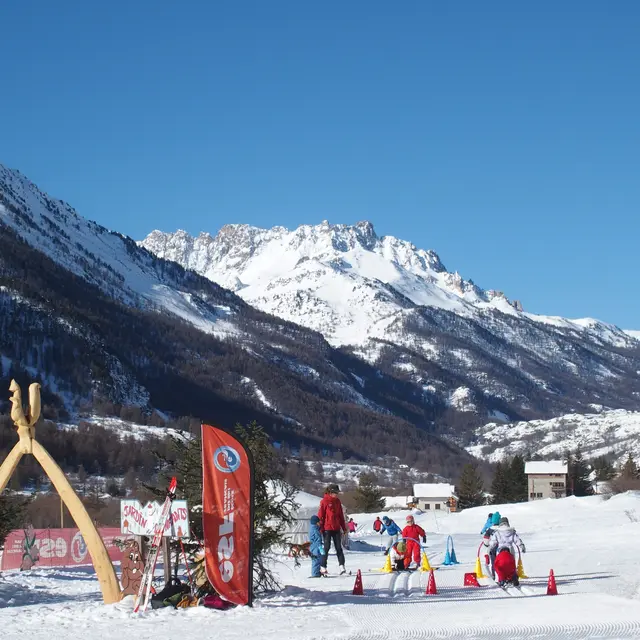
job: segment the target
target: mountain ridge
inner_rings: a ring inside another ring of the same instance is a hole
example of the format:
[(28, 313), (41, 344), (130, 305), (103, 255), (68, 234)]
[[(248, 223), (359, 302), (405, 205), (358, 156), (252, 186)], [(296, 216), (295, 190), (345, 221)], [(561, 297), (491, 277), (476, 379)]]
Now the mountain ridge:
[[(390, 358), (386, 371), (394, 370), (421, 387), (426, 395), (460, 410), (489, 416), (496, 410), (514, 419), (547, 418), (569, 411), (588, 411), (588, 404), (596, 402), (633, 410), (640, 408), (639, 345), (632, 335), (611, 324), (588, 318), (574, 320), (525, 312), (520, 303), (495, 290), (485, 290), (455, 272), (449, 273), (436, 253), (392, 236), (377, 236), (372, 224), (366, 221), (351, 225), (332, 225), (325, 221), (318, 225), (303, 225), (292, 231), (280, 226), (268, 230), (243, 224), (225, 225), (215, 236), (204, 232), (195, 237), (183, 231), (172, 233), (154, 231), (138, 243), (156, 255), (173, 260), (230, 289), (257, 308), (320, 332), (331, 344), (345, 348), (375, 366)], [(618, 394), (607, 379), (621, 379), (628, 388)]]
[[(148, 412), (157, 409), (171, 416), (194, 416), (228, 428), (257, 419), (277, 441), (335, 458), (365, 461), (389, 454), (413, 464), (432, 465), (435, 471), (450, 476), (468, 456), (458, 447), (439, 438), (433, 423), (444, 407), (426, 403), (412, 384), (377, 369), (348, 353), (335, 349), (317, 332), (253, 308), (234, 293), (177, 264), (155, 256), (129, 238), (82, 218), (68, 205), (45, 194), (23, 176), (0, 165), (0, 386), (8, 386), (11, 377), (23, 385), (35, 379), (42, 384), (44, 418), (64, 421), (87, 405), (118, 415), (119, 405), (138, 405)], [(11, 435), (0, 433), (0, 450)]]

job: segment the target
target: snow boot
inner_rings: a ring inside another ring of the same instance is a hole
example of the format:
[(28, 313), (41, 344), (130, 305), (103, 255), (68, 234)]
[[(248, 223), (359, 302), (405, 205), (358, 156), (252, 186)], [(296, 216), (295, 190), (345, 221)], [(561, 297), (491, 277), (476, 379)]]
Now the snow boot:
[(344, 565), (340, 565), (340, 575), (345, 575), (346, 573), (346, 569)]

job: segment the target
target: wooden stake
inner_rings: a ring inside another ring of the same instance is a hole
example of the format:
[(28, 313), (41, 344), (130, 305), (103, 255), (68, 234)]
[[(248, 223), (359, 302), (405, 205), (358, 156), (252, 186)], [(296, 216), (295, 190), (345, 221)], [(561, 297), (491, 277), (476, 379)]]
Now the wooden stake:
[(171, 539), (167, 536), (164, 536), (162, 540), (162, 549), (164, 564), (164, 579), (166, 584), (170, 583), (171, 579), (171, 558), (169, 540)]

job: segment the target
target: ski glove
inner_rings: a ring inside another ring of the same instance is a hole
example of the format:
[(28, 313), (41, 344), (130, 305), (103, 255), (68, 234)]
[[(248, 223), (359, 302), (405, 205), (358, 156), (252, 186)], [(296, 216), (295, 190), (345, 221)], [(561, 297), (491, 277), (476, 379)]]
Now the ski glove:
[(526, 553), (526, 549), (524, 544), (521, 544), (521, 551), (524, 555)]

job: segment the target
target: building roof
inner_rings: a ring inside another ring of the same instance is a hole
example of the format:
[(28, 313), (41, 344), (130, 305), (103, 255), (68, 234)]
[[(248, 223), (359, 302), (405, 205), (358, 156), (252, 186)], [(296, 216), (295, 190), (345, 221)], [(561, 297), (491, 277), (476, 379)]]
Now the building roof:
[(401, 508), (406, 508), (411, 496), (383, 496), (383, 501), (384, 499), (386, 509), (390, 509), (394, 507)]
[(556, 460), (554, 461), (531, 461), (525, 463), (525, 474), (531, 475), (532, 474), (568, 474), (568, 465), (560, 460)]
[(429, 483), (425, 484), (417, 484), (413, 486), (414, 497), (419, 498), (448, 498), (452, 496), (454, 492), (454, 486), (447, 483)]

